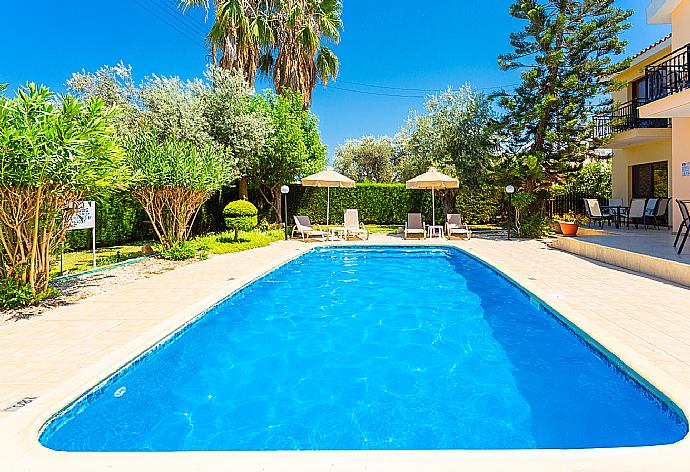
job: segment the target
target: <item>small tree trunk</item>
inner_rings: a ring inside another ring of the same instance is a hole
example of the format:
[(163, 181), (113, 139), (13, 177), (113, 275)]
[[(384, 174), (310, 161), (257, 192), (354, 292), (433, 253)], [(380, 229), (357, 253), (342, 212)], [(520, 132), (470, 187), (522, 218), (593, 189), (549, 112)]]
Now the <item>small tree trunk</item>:
[(272, 188), (273, 198), (273, 203), (274, 211), (276, 218), (276, 223), (282, 223), (282, 194), (280, 190), (280, 186), (276, 186)]
[(242, 200), (248, 200), (249, 198), (248, 187), (248, 178), (246, 177), (241, 177), (239, 181), (239, 199)]

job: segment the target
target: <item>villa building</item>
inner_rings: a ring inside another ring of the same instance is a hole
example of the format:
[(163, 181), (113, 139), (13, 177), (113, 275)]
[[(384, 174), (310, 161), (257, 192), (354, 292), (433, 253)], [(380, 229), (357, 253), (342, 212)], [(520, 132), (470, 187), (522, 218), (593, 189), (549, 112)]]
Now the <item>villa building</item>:
[(629, 202), (632, 198), (669, 197), (673, 199), (672, 222), (676, 230), (681, 220), (675, 199), (690, 200), (690, 0), (652, 0), (647, 9), (648, 23), (672, 24), (672, 34), (633, 57), (631, 66), (617, 77), (628, 85), (613, 94), (613, 100), (620, 105), (611, 116), (600, 116), (595, 118), (595, 133), (612, 136), (609, 147), (613, 149), (613, 197)]

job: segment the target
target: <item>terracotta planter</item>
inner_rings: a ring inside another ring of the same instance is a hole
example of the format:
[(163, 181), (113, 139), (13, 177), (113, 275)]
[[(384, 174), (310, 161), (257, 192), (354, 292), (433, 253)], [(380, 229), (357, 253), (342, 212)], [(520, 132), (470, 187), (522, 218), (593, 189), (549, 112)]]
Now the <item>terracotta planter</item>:
[(561, 228), (559, 222), (553, 221), (555, 222), (551, 222), (551, 227), (553, 231), (557, 234), (562, 234)]
[(579, 226), (577, 223), (566, 222), (561, 221), (559, 224), (561, 231), (564, 236), (575, 236), (577, 233)]

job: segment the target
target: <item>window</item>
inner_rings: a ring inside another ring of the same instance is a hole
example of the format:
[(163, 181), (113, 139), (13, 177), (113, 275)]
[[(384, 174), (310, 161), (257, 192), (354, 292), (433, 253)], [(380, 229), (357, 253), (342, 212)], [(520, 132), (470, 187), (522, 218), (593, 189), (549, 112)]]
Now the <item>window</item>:
[(636, 99), (646, 99), (646, 80), (644, 77), (639, 79), (632, 82), (632, 96), (633, 100)]
[(668, 161), (632, 166), (632, 198), (648, 198), (653, 197), (664, 198), (668, 198)]

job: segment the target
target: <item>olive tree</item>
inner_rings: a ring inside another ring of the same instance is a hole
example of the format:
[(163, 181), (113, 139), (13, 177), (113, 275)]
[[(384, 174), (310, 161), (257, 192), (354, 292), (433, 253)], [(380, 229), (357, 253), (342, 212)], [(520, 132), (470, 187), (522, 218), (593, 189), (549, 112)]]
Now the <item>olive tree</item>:
[(359, 182), (367, 181), (381, 183), (392, 183), (395, 179), (395, 158), (393, 140), (387, 136), (378, 137), (364, 136), (359, 139), (348, 140), (337, 148), (334, 155), (334, 165), (335, 169), (347, 176)]
[(46, 87), (30, 84), (19, 89), (13, 99), (0, 96), (0, 278), (4, 283), (24, 292), (28, 303), (39, 301), (48, 288), (51, 259), (57, 246), (64, 238), (68, 222), (76, 210), (75, 203), (102, 190), (126, 183), (128, 174), (123, 169), (123, 152), (116, 142), (116, 132), (112, 120), (114, 112), (113, 108), (106, 108), (101, 100), (93, 99), (83, 103), (68, 95), (59, 100)]

